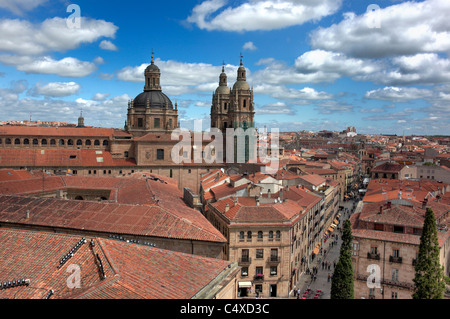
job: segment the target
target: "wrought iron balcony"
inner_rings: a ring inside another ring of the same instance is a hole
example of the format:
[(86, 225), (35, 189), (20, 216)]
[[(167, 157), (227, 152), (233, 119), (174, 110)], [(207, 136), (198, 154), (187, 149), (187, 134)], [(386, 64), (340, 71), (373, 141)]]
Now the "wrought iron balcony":
[(239, 257), (238, 264), (239, 266), (246, 265), (252, 264), (251, 263), (251, 257), (241, 257), (240, 259)]
[(267, 258), (267, 262), (270, 264), (276, 264), (280, 263), (281, 258), (278, 256), (271, 256)]
[(264, 281), (264, 275), (262, 274), (256, 274), (253, 279), (255, 283), (256, 282), (260, 282)]
[(389, 262), (398, 263), (402, 263), (402, 257), (389, 256)]
[(368, 252), (367, 254), (367, 258), (369, 259), (380, 260), (380, 254), (374, 253), (372, 253)]

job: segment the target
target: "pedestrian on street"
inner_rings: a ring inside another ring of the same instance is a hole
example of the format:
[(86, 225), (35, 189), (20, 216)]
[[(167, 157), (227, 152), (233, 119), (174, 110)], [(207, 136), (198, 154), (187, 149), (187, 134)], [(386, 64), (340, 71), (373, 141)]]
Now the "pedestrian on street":
[(330, 282), (331, 276), (329, 272), (328, 275), (328, 282)]

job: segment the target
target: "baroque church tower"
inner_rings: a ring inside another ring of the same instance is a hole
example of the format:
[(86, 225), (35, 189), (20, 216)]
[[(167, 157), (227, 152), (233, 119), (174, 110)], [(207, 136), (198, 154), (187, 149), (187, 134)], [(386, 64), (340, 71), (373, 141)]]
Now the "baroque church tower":
[[(240, 66), (237, 71), (237, 77), (236, 81), (231, 89), (227, 86), (227, 76), (223, 65), (222, 72), (219, 77), (219, 85), (213, 94), (211, 110), (211, 128), (219, 128), (225, 137), (228, 128), (236, 129), (241, 128), (245, 131), (250, 128), (254, 128), (254, 112), (253, 92), (246, 80), (246, 70), (243, 64), (241, 55)], [(232, 143), (234, 151), (234, 162), (238, 162), (238, 150), (244, 150), (245, 158), (245, 162), (248, 162), (252, 147), (252, 139), (247, 135), (243, 141), (235, 136), (233, 141), (224, 141), (226, 146), (228, 142)], [(226, 148), (224, 147), (225, 153)]]
[(223, 65), (219, 80), (219, 85), (213, 95), (211, 111), (211, 127), (217, 128), (221, 130), (225, 133), (226, 128), (241, 128), (246, 129), (254, 126), (254, 112), (253, 92), (246, 80), (246, 70), (243, 64), (241, 56), (240, 65), (237, 71), (237, 79), (231, 90), (227, 85), (227, 77)]
[(162, 91), (160, 82), (161, 74), (160, 69), (154, 63), (153, 54), (152, 52), (151, 63), (146, 69), (144, 74), (145, 78), (145, 82), (144, 91), (133, 99), (128, 102), (128, 107), (127, 120), (124, 128), (135, 136), (142, 136), (148, 133), (169, 133), (174, 129), (179, 127), (177, 104), (174, 107), (170, 99)]

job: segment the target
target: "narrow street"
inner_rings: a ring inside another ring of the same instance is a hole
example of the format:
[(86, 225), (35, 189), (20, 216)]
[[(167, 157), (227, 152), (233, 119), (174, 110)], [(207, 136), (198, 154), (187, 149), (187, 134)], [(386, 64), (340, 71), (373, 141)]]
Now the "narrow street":
[[(294, 296), (294, 291), (291, 292), (290, 299), (302, 299), (305, 292), (309, 288), (310, 290), (305, 299), (314, 299), (316, 292), (320, 290), (321, 292), (320, 296), (315, 299), (330, 299), (331, 282), (328, 278), (329, 275), (332, 276), (334, 269), (334, 263), (337, 263), (339, 258), (340, 248), (342, 241), (341, 237), (342, 232), (337, 229), (342, 229), (344, 221), (353, 213), (353, 201), (350, 200), (342, 204), (344, 209), (338, 226), (324, 245), (326, 252), (325, 254), (319, 253), (311, 265), (311, 268), (316, 266), (317, 270), (315, 281), (311, 278), (311, 274), (302, 273), (299, 280), (296, 285), (297, 289), (300, 288), (300, 297)], [(330, 268), (326, 267), (322, 268), (322, 261), (330, 264)], [(337, 243), (331, 245), (335, 238), (334, 236), (338, 236)], [(346, 213), (346, 209), (348, 209), (348, 213)]]

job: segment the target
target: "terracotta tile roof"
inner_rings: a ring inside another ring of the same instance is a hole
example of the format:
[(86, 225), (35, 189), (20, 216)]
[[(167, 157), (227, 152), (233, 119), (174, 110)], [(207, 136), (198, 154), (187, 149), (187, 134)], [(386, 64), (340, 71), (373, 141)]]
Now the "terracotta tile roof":
[(301, 206), (307, 209), (308, 210), (322, 200), (322, 197), (319, 196), (307, 191), (304, 189), (300, 187), (290, 187), (287, 189), (283, 189), (283, 198), (288, 199), (294, 201)]
[(397, 173), (401, 171), (405, 165), (398, 164), (396, 163), (391, 163), (387, 162), (377, 166), (372, 169), (372, 172), (393, 173)]
[(71, 168), (86, 167), (107, 167), (136, 166), (136, 163), (134, 159), (113, 158), (111, 153), (107, 151), (91, 150), (80, 150), (76, 149), (72, 150), (50, 149), (16, 149), (2, 148), (0, 151), (0, 166), (5, 167), (61, 167), (71, 169)]
[(62, 127), (64, 126), (56, 127), (32, 126), (0, 126), (0, 136), (26, 136), (33, 137), (37, 136), (46, 137), (58, 136), (63, 137), (99, 137), (110, 138), (114, 136), (130, 136), (132, 135), (122, 130), (111, 128), (94, 128)]
[[(30, 198), (14, 196), (0, 195), (0, 221), (4, 223), (16, 223), (24, 225), (38, 225), (46, 227), (57, 227), (99, 232), (182, 239), (218, 242), (225, 242), (226, 240), (221, 233), (212, 226), (201, 213), (188, 207), (181, 211), (175, 210), (181, 207), (176, 204), (170, 205), (133, 205), (99, 202), (63, 200), (59, 199)], [(30, 218), (26, 218), (26, 210), (30, 210)]]
[(326, 179), (323, 177), (319, 175), (315, 174), (305, 174), (307, 175), (302, 175), (298, 176), (299, 178), (300, 179), (305, 181), (315, 186), (318, 186), (326, 182)]
[[(289, 221), (295, 216), (302, 212), (303, 208), (300, 205), (293, 201), (287, 200), (282, 203), (261, 203), (257, 205), (256, 199), (252, 197), (238, 197), (238, 201), (236, 203), (234, 198), (227, 198), (211, 204), (216, 210), (235, 223), (243, 222), (262, 223), (277, 223)], [(227, 203), (229, 208), (227, 212), (226, 208)]]
[(234, 194), (240, 190), (247, 188), (248, 185), (246, 184), (241, 185), (234, 187), (231, 184), (227, 183), (211, 188), (209, 192), (211, 192), (216, 200), (222, 199), (222, 198), (230, 196)]
[[(447, 225), (447, 231), (438, 231), (438, 239), (440, 246), (444, 245), (450, 235), (450, 224), (445, 218), (450, 210), (450, 206), (434, 200), (429, 200), (425, 209), (422, 203), (410, 201), (397, 201), (393, 200), (390, 204), (387, 202), (365, 203), (360, 213), (352, 215), (350, 219), (352, 223), (352, 234), (356, 237), (360, 237), (372, 239), (406, 243), (417, 245), (420, 243), (420, 235), (416, 235), (408, 233), (397, 233), (386, 231), (376, 231), (365, 225), (368, 223), (378, 223), (388, 225), (399, 225), (414, 228), (422, 228), (425, 216), (426, 208), (431, 208), (439, 224)], [(380, 207), (383, 208), (380, 214)]]
[[(81, 237), (72, 235), (8, 229), (2, 228), (0, 232), (0, 245), (5, 253), (0, 260), (0, 279), (10, 281), (23, 278), (31, 280), (29, 285), (0, 290), (0, 298), (33, 299), (44, 299), (50, 289), (54, 290), (53, 299), (181, 299), (191, 298), (225, 270), (231, 263), (227, 261), (164, 250), (142, 245), (107, 239), (86, 238), (87, 240), (61, 268), (57, 267), (61, 259), (65, 255), (77, 244)], [(67, 269), (70, 264), (81, 265), (81, 288), (69, 288), (67, 282), (69, 275)], [(100, 257), (106, 277), (101, 279), (94, 255), (89, 244), (91, 239), (95, 242), (94, 250)]]

